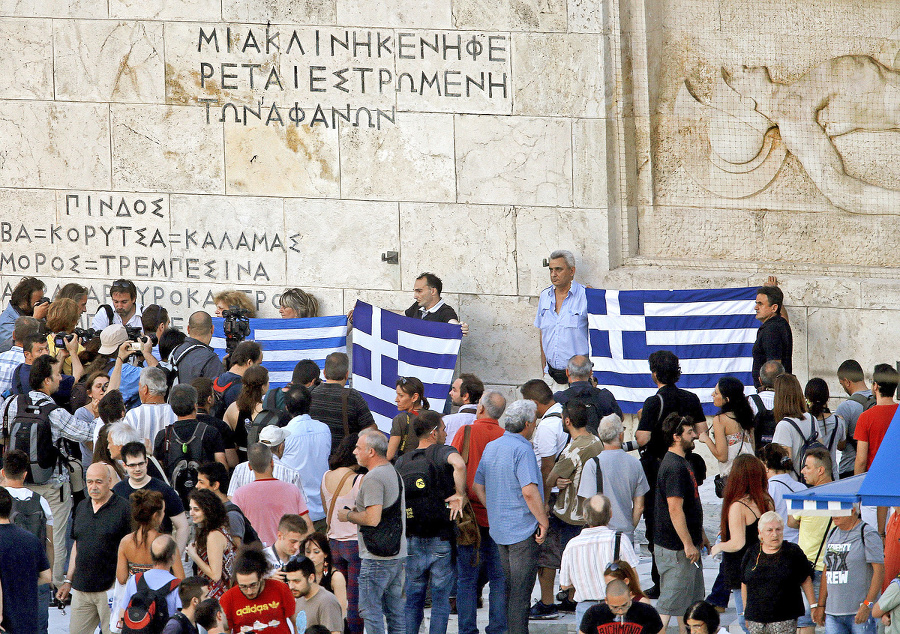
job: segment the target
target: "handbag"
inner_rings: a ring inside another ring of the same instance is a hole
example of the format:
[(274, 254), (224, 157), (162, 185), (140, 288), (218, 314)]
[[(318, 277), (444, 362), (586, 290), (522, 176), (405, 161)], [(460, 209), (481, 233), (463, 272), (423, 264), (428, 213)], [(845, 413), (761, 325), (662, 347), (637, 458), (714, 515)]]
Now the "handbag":
[[(474, 546), (477, 552), (480, 548), (481, 537), (480, 536), (480, 531), (471, 502), (467, 500), (460, 515), (456, 520), (457, 536), (457, 544), (465, 546)], [(462, 448), (461, 455), (465, 463), (468, 464), (471, 434), (471, 425), (467, 425), (464, 429), (464, 438)]]
[[(715, 494), (719, 499), (723, 498), (725, 488), (727, 484), (727, 475), (723, 476), (721, 474), (717, 474), (714, 479)], [(741, 445), (738, 452), (738, 456), (744, 453), (743, 449), (745, 444), (745, 438), (746, 432), (742, 430), (742, 436)]]

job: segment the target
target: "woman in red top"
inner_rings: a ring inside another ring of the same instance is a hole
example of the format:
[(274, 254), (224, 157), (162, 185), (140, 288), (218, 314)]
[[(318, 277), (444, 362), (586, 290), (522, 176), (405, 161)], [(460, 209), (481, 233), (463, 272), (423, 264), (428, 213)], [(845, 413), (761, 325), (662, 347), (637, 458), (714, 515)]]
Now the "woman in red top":
[(421, 409), (429, 409), (428, 399), (424, 397), (424, 384), (416, 377), (399, 377), (396, 383), (396, 402), (399, 412), (392, 421), (387, 454), (387, 458), (392, 461), (404, 453), (417, 447), (418, 441), (412, 430), (412, 424)]

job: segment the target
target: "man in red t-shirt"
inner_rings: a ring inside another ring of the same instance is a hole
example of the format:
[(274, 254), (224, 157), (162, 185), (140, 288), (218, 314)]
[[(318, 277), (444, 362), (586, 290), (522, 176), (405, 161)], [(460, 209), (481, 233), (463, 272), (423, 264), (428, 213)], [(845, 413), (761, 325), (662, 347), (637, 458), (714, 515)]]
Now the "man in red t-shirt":
[(265, 577), (268, 567), (268, 562), (262, 551), (251, 548), (244, 548), (237, 556), (234, 567), (236, 585), (227, 591), (220, 599), (220, 604), (229, 624), (230, 630), (234, 633), (249, 631), (265, 634), (291, 634), (292, 629), (296, 629), (295, 615), (296, 611), (296, 602), (287, 584), (275, 579)]
[[(480, 555), (476, 553), (474, 545), (459, 545), (457, 559), (458, 586), (457, 593), (457, 607), (460, 632), (477, 632), (476, 617), (477, 599), (480, 595), (478, 581), (480, 568), (485, 566), (490, 586), (488, 631), (502, 631), (506, 629), (506, 586), (504, 573), (501, 566), (498, 547), (490, 536), (486, 509), (479, 501), (472, 488), (475, 474), (486, 445), (504, 434), (504, 429), (498, 424), (498, 420), (505, 410), (507, 400), (498, 392), (486, 390), (480, 399), (474, 422), (459, 429), (451, 443), (462, 455), (466, 462), (467, 469), (466, 480), (467, 495), (471, 503), (481, 535)], [(466, 447), (466, 431), (469, 430), (469, 441)]]
[(900, 373), (894, 368), (887, 364), (877, 364), (874, 369), (872, 391), (876, 398), (876, 405), (865, 411), (859, 416), (854, 437), (857, 442), (855, 469), (855, 474), (865, 473), (869, 470), (884, 437), (897, 409), (897, 405), (893, 399), (900, 377)]

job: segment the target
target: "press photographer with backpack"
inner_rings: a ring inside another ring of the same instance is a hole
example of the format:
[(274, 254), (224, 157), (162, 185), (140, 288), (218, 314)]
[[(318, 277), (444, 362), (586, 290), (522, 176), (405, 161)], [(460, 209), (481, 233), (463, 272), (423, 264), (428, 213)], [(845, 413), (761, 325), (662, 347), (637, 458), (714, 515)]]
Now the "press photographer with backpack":
[(26, 395), (12, 396), (3, 406), (2, 423), (9, 436), (9, 449), (22, 449), (29, 457), (28, 474), (25, 481), (27, 488), (44, 497), (50, 505), (54, 519), (54, 585), (58, 587), (63, 584), (66, 549), (66, 535), (72, 504), (69, 470), (60, 451), (64, 440), (74, 442), (90, 442), (94, 439), (91, 425), (75, 418), (73, 414), (57, 406), (50, 395), (57, 391), (61, 377), (60, 371), (61, 363), (54, 356), (44, 355), (34, 360), (29, 379), (31, 391)]
[(442, 634), (446, 632), (450, 611), (450, 595), (454, 573), (454, 560), (452, 554), (455, 538), (454, 520), (461, 512), (465, 502), (466, 464), (456, 449), (445, 444), (446, 432), (441, 414), (430, 410), (421, 411), (413, 422), (413, 431), (418, 441), (417, 448), (400, 456), (395, 466), (403, 480), (406, 493), (407, 566), (406, 605), (406, 632), (418, 632), (424, 616), (425, 599), (430, 578), (432, 604), (430, 634)]

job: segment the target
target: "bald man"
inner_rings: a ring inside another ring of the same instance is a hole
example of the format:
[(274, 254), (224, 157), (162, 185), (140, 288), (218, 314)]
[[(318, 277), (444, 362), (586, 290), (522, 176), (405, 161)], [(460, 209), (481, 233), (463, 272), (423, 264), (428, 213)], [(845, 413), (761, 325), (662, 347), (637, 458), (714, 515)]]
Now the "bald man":
[[(177, 557), (177, 544), (170, 535), (161, 534), (151, 542), (150, 550), (153, 567), (144, 573), (143, 578), (151, 590), (158, 590), (168, 585), (169, 592), (166, 596), (167, 617), (173, 616), (181, 606), (178, 590), (178, 579), (169, 571)], [(137, 591), (136, 575), (132, 575), (127, 581), (121, 605), (118, 626), (121, 630), (124, 623), (125, 609), (132, 597)]]
[[(655, 608), (649, 604), (633, 601), (629, 587), (624, 581), (615, 578), (606, 586), (606, 602), (595, 605), (588, 609), (579, 625), (579, 634), (614, 634), (618, 632), (627, 631), (633, 634), (658, 634), (663, 628), (661, 619)], [(623, 624), (633, 624), (626, 631)]]
[(106, 592), (114, 586), (118, 546), (122, 538), (130, 533), (130, 505), (128, 501), (112, 493), (112, 468), (105, 463), (99, 462), (89, 466), (86, 475), (88, 498), (81, 501), (75, 510), (71, 532), (74, 542), (71, 553), (67, 576), (57, 593), (57, 598), (63, 600), (72, 592), (71, 617), (69, 629), (71, 634), (92, 634), (99, 624), (103, 634), (110, 634), (110, 611)]
[(213, 333), (212, 317), (204, 311), (197, 311), (190, 316), (187, 327), (188, 336), (183, 343), (174, 350), (169, 357), (172, 364), (178, 373), (179, 383), (188, 384), (194, 379), (201, 376), (214, 379), (226, 371), (221, 360), (210, 346)]

